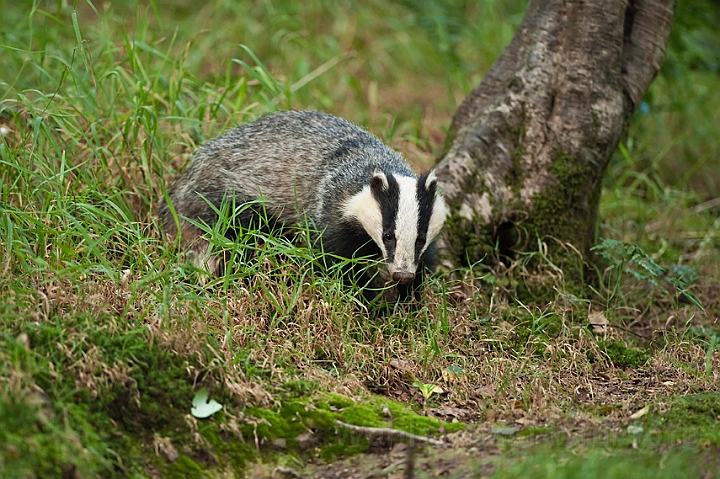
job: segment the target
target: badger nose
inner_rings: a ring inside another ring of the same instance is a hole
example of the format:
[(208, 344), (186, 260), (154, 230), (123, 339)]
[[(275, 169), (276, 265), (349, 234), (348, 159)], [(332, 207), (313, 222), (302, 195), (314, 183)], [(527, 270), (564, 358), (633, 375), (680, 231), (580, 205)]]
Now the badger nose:
[(396, 272), (392, 273), (392, 278), (394, 282), (401, 284), (407, 284), (413, 281), (415, 274), (410, 272), (405, 271)]

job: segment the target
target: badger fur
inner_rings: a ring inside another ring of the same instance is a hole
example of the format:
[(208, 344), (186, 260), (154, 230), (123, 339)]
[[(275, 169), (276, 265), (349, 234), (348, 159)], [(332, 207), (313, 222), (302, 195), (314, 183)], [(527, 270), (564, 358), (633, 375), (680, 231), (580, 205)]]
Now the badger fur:
[[(158, 210), (159, 219), (170, 237), (176, 235), (179, 223), (183, 243), (203, 258), (207, 247), (201, 231), (187, 219), (213, 224), (218, 216), (210, 204), (218, 208), (225, 198), (233, 198), (238, 205), (263, 198), (267, 216), (280, 226), (298, 225), (306, 216), (320, 233), (324, 251), (340, 257), (369, 256), (383, 260), (387, 269), (385, 277), (397, 284), (401, 297), (418, 288), (425, 268), (433, 269), (436, 263), (433, 241), (443, 226), (447, 213), (445, 202), (436, 187), (437, 182), (434, 172), (417, 177), (399, 154), (386, 146), (375, 136), (344, 120), (325, 113), (308, 111), (288, 111), (268, 115), (229, 131), (201, 147), (190, 166), (167, 192), (179, 219), (177, 224), (167, 203), (162, 201)], [(248, 208), (238, 215), (239, 224), (247, 227), (257, 216), (257, 208)], [(217, 267), (211, 258), (204, 258), (212, 270)]]

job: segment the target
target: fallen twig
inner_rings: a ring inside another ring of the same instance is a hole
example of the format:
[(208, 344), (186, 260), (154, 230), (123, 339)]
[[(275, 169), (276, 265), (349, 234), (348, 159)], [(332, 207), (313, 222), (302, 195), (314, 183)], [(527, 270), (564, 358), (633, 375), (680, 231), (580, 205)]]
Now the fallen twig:
[(389, 428), (382, 428), (358, 426), (342, 422), (343, 421), (335, 420), (338, 425), (359, 433), (367, 437), (388, 437), (392, 439), (401, 439), (434, 445), (440, 447), (446, 447), (450, 445), (447, 442), (424, 436), (417, 435), (400, 430)]

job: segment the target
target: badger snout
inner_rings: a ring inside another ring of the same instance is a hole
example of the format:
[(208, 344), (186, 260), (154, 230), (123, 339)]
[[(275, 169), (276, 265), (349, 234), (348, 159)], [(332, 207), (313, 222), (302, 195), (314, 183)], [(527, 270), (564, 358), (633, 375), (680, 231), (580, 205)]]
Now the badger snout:
[(415, 274), (411, 272), (407, 271), (392, 272), (392, 280), (397, 283), (405, 285), (408, 284), (414, 280)]

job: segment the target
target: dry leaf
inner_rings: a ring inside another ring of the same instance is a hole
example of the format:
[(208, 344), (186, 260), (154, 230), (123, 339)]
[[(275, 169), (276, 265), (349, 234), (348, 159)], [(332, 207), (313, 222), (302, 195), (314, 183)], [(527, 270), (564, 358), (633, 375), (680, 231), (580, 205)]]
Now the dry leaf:
[(590, 324), (594, 333), (605, 333), (607, 330), (608, 322), (603, 311), (591, 311), (588, 317), (589, 324)]
[(630, 416), (630, 419), (638, 419), (642, 417), (649, 412), (649, 405), (648, 405), (637, 411)]
[(495, 394), (495, 388), (489, 385), (485, 385), (483, 386), (479, 386), (474, 389), (475, 394), (484, 396), (488, 397), (496, 395)]

